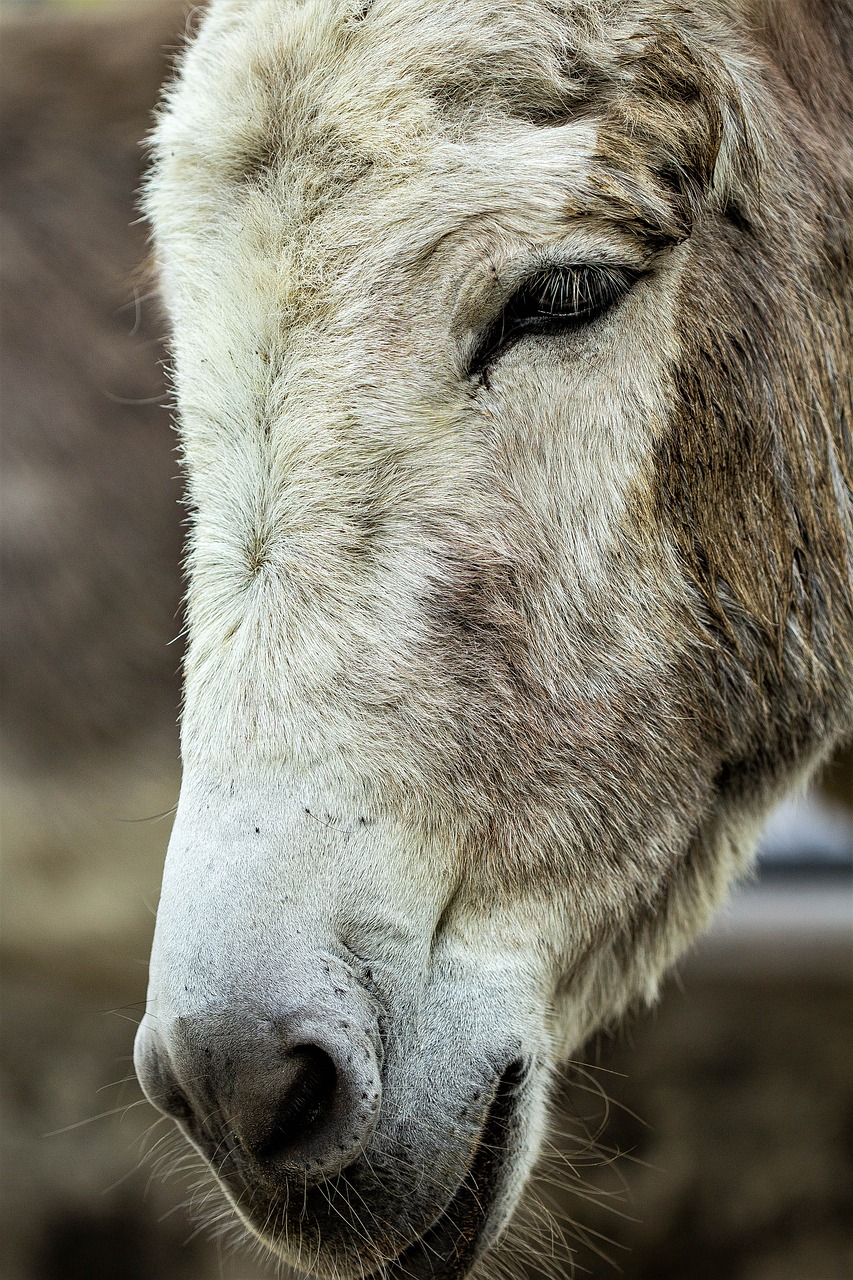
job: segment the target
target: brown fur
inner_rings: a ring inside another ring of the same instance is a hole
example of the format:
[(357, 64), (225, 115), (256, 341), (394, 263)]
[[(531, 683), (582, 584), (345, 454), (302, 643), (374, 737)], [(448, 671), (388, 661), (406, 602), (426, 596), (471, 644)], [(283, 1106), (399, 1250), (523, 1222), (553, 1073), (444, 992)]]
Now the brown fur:
[[(850, 722), (853, 660), (853, 490), (851, 332), (853, 314), (853, 152), (833, 145), (818, 118), (759, 46), (760, 72), (774, 108), (762, 137), (764, 179), (749, 197), (753, 212), (748, 225), (718, 217), (697, 228), (695, 256), (684, 283), (684, 352), (677, 378), (680, 407), (659, 458), (658, 488), (662, 517), (673, 534), (683, 563), (701, 602), (699, 648), (712, 718), (726, 742), (723, 774), (748, 791), (763, 774), (772, 783), (789, 775), (796, 763)], [(831, 120), (853, 120), (853, 80), (831, 54), (823, 66), (821, 97), (833, 97)], [(809, 63), (809, 42), (823, 34), (817, 14), (794, 27), (793, 6), (787, 6), (787, 40), (799, 40), (803, 54), (788, 50), (788, 63)], [(823, 16), (837, 21), (837, 42), (822, 41), (824, 51), (848, 45), (853, 16), (827, 6)]]

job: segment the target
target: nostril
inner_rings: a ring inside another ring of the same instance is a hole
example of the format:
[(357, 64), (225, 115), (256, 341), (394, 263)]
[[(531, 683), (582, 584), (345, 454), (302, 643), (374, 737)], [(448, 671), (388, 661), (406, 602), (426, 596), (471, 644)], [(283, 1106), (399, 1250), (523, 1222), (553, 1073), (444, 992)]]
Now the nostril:
[(331, 1109), (337, 1083), (337, 1070), (331, 1057), (318, 1046), (296, 1046), (290, 1053), (297, 1064), (297, 1075), (292, 1091), (288, 1109), (291, 1131), (295, 1133), (305, 1133), (325, 1117)]
[(262, 1178), (276, 1186), (298, 1174), (315, 1182), (341, 1170), (358, 1157), (376, 1126), (381, 1108), (381, 1069), (372, 1028), (302, 1010), (274, 1019), (228, 1010), (214, 1014), (176, 1019), (165, 1032), (137, 1037), (136, 1066), (146, 1095), (161, 1111), (175, 1119), (221, 1174), (223, 1158), (244, 1179)]
[(191, 1123), (193, 1116), (193, 1110), (187, 1097), (177, 1085), (170, 1081), (163, 1084), (161, 1091), (158, 1096), (150, 1098), (159, 1109), (165, 1112), (175, 1120), (187, 1126)]
[(317, 1133), (327, 1124), (334, 1105), (338, 1081), (337, 1069), (333, 1059), (317, 1045), (296, 1045), (290, 1051), (281, 1095), (269, 1131), (250, 1144), (255, 1157), (262, 1160), (280, 1159), (292, 1153)]

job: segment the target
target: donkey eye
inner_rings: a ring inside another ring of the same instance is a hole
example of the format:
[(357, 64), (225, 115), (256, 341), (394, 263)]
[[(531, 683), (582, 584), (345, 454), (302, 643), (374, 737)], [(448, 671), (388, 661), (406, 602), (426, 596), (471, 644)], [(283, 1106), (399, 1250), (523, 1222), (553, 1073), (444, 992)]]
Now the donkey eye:
[(480, 373), (501, 354), (525, 335), (531, 333), (558, 333), (585, 326), (607, 311), (625, 295), (643, 272), (636, 269), (608, 264), (585, 264), (540, 272), (523, 283), (506, 304), (502, 312), (481, 337), (471, 361), (471, 374)]

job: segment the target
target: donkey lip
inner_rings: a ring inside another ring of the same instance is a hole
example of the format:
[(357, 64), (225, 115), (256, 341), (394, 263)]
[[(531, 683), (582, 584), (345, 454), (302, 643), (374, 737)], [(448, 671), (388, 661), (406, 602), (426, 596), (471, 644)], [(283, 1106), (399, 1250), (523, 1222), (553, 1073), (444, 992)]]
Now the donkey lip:
[[(501, 1188), (502, 1176), (513, 1159), (512, 1144), (520, 1096), (528, 1071), (527, 1064), (517, 1059), (506, 1066), (495, 1084), (490, 1102), (463, 1175), (454, 1193), (420, 1236), (404, 1245), (401, 1252), (389, 1255), (377, 1239), (371, 1247), (360, 1246), (361, 1268), (364, 1275), (382, 1274), (389, 1280), (463, 1280), (491, 1239), (490, 1220)], [(259, 1224), (263, 1218), (268, 1222), (272, 1213), (265, 1197), (254, 1213), (251, 1192), (254, 1180), (242, 1164), (237, 1151), (229, 1149), (215, 1171), (230, 1200), (253, 1234), (276, 1252), (287, 1250), (287, 1234), (277, 1239)], [(213, 1164), (211, 1151), (203, 1152)], [(321, 1251), (321, 1234), (315, 1242)], [(222, 1143), (210, 1144), (220, 1150)]]
[(439, 1216), (423, 1235), (396, 1257), (388, 1272), (389, 1280), (461, 1280), (477, 1259), (499, 1187), (502, 1172), (511, 1155), (509, 1141), (519, 1090), (526, 1073), (525, 1064), (515, 1060), (502, 1072), (465, 1174), (456, 1192)]

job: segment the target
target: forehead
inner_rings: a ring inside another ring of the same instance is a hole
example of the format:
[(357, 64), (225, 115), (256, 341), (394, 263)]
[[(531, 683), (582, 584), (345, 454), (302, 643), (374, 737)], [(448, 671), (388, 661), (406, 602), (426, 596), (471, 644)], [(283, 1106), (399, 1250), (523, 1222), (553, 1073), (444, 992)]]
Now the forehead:
[(397, 160), (420, 149), (425, 136), (464, 137), (485, 118), (511, 117), (537, 124), (565, 122), (586, 90), (579, 61), (581, 40), (589, 27), (535, 0), (503, 0), (485, 5), (475, 0), (375, 0), (355, 4), (352, 0), (230, 0), (213, 4), (193, 50), (193, 90), (204, 96), (211, 126), (222, 128), (220, 160), (233, 159), (237, 167), (255, 152), (260, 157), (275, 147), (282, 157), (335, 147), (353, 151), (374, 162)]
[[(350, 0), (290, 3), (285, 0), (222, 0), (211, 7), (168, 100), (155, 140), (161, 179), (193, 199), (220, 220), (235, 199), (243, 202), (260, 193), (290, 227), (310, 225), (328, 209), (357, 204), (366, 187), (376, 215), (375, 199), (395, 186), (411, 198), (413, 177), (446, 183), (446, 203), (466, 203), (466, 190), (500, 174), (502, 191), (528, 190), (538, 182), (544, 199), (556, 181), (566, 182), (592, 140), (589, 125), (577, 124), (585, 90), (566, 44), (566, 24), (539, 2), (481, 6), (474, 0), (382, 0), (356, 5)], [(499, 192), (481, 190), (481, 204), (494, 203)]]
[[(166, 103), (155, 138), (156, 165), (147, 200), (174, 303), (179, 292), (202, 303), (221, 290), (257, 296), (317, 316), (321, 298), (357, 293), (412, 266), (423, 283), (423, 258), (441, 245), (440, 262), (456, 249), (464, 266), (473, 237), (486, 254), (511, 252), (514, 241), (547, 242), (565, 235), (567, 216), (577, 207), (596, 138), (596, 124), (586, 108), (588, 90), (567, 40), (569, 26), (536, 0), (482, 6), (475, 0), (377, 0), (369, 7), (326, 0), (221, 0), (210, 7)], [(359, 289), (348, 289), (348, 271), (357, 264)]]
[(162, 247), (170, 232), (197, 239), (235, 233), (268, 255), (271, 248), (293, 262), (297, 242), (308, 247), (310, 259), (330, 251), (326, 274), (330, 279), (341, 255), (377, 239), (377, 228), (395, 227), (410, 250), (418, 252), (467, 221), (488, 214), (499, 229), (540, 238), (560, 234), (566, 221), (588, 214), (623, 226), (658, 249), (687, 235), (684, 194), (707, 177), (717, 151), (717, 113), (707, 110), (707, 67), (664, 6), (648, 5), (625, 26), (625, 10), (605, 0), (496, 0), (303, 0), (214, 0), (169, 95), (155, 137), (156, 168), (147, 203)]

